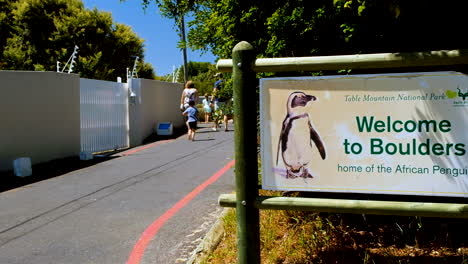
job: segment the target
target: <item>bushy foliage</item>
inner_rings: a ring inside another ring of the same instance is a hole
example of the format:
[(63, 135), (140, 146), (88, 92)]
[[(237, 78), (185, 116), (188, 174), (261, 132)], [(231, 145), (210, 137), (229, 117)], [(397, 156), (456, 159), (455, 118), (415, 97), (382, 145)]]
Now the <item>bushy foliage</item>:
[(466, 45), (459, 41), (459, 36), (464, 27), (464, 15), (468, 2), (449, 0), (442, 3), (395, 0), (320, 0), (316, 1), (298, 0), (285, 1), (281, 0), (262, 1), (222, 0), (220, 1), (196, 1), (200, 4), (195, 14), (195, 18), (190, 25), (189, 44), (192, 48), (209, 49), (215, 54), (223, 58), (230, 58), (233, 47), (241, 40), (248, 41), (255, 46), (260, 57), (279, 57), (352, 54), (384, 52), (418, 51), (461, 48)]
[[(82, 77), (115, 81), (118, 76), (125, 78), (127, 67), (132, 67), (136, 56), (144, 58), (143, 41), (128, 26), (114, 22), (110, 13), (85, 9), (81, 0), (0, 0), (0, 65), (0, 69), (9, 70), (27, 70), (56, 71), (58, 60), (63, 66), (71, 55), (75, 46), (79, 47), (77, 62), (73, 71), (79, 73)], [(138, 65), (138, 76), (144, 78), (154, 78), (154, 73), (151, 65), (143, 62)]]
[[(195, 84), (195, 86), (198, 90), (199, 96), (203, 96), (205, 94), (212, 95), (213, 88), (214, 84), (217, 79), (215, 75), (217, 72), (214, 64), (207, 62), (195, 62), (191, 61), (187, 63), (188, 79), (193, 81)], [(178, 70), (179, 74), (177, 80), (179, 82), (183, 82), (183, 74), (180, 72), (183, 72), (183, 66), (180, 66)], [(168, 79), (167, 75), (165, 79)]]
[[(431, 1), (377, 0), (318, 0), (314, 1), (304, 0), (256, 0), (250, 1), (238, 0), (141, 0), (145, 4), (155, 1), (163, 15), (176, 21), (183, 15), (191, 14), (195, 17), (188, 25), (188, 44), (192, 49), (209, 50), (215, 55), (221, 58), (231, 58), (234, 45), (241, 41), (249, 41), (256, 49), (257, 57), (293, 57), (395, 52), (407, 52), (464, 48), (467, 45), (460, 41), (460, 35), (464, 28), (464, 11), (468, 6), (468, 2), (452, 0), (436, 3)], [(323, 74), (324, 73), (297, 73), (310, 75)], [(262, 73), (258, 76), (271, 76), (271, 73)]]
[(195, 83), (199, 93), (199, 95), (203, 95), (206, 93), (211, 94), (212, 88), (213, 90), (213, 85), (216, 80), (214, 76), (216, 72), (215, 66), (208, 62), (196, 62), (190, 61), (188, 64), (188, 73), (189, 79), (193, 80)]

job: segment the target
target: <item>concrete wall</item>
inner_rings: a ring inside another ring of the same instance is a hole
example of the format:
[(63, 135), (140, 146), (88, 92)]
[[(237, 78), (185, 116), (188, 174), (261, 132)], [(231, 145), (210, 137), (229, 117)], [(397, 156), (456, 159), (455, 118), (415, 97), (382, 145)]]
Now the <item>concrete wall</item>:
[(12, 169), (13, 160), (19, 157), (31, 157), (32, 163), (35, 164), (59, 158), (79, 155), (80, 149), (80, 81), (78, 74), (66, 74), (51, 72), (36, 72), (0, 71), (0, 170), (7, 170)]
[(130, 88), (136, 95), (135, 100), (130, 99), (129, 111), (130, 135), (130, 146), (136, 146), (141, 144), (145, 138), (152, 134), (158, 122), (172, 122), (173, 127), (180, 127), (184, 125), (184, 120), (179, 109), (180, 103), (180, 97), (183, 90), (183, 84), (179, 83), (171, 83), (159, 81), (143, 79), (133, 79)]

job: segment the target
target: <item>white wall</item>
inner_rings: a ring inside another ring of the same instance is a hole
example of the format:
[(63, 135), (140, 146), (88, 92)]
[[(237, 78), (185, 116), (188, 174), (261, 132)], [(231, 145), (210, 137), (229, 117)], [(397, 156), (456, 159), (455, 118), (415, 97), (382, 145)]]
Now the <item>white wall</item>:
[[(13, 160), (19, 157), (30, 157), (33, 164), (40, 163), (64, 157), (78, 156), (80, 152), (80, 78), (77, 74), (69, 74), (49, 72), (0, 71), (0, 171), (13, 169)], [(183, 88), (183, 84), (141, 79), (133, 79), (132, 84), (137, 95), (135, 102), (129, 104), (129, 130), (130, 146), (140, 145), (144, 139), (154, 133), (157, 122), (172, 122), (174, 127), (180, 127), (184, 125), (183, 118), (179, 109), (180, 98)]]
[(80, 80), (78, 75), (49, 72), (0, 71), (0, 170), (7, 170), (12, 169), (13, 159), (20, 157), (31, 157), (33, 164), (39, 163), (59, 158), (78, 155), (80, 150)]
[(181, 127), (185, 124), (179, 108), (180, 104), (180, 97), (183, 90), (183, 84), (179, 83), (173, 83), (143, 79), (133, 79), (130, 86), (132, 90), (137, 96), (135, 101), (129, 105), (130, 135), (130, 146), (136, 146), (141, 144), (146, 137), (150, 136), (154, 132), (157, 122), (172, 122), (174, 127)]

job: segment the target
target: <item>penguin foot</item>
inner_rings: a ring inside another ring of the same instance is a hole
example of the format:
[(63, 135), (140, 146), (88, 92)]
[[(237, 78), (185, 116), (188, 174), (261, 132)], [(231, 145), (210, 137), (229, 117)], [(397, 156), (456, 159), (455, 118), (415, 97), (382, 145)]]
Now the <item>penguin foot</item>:
[(306, 167), (303, 171), (302, 175), (300, 176), (303, 178), (314, 178), (308, 170)]
[(297, 170), (293, 170), (288, 168), (286, 174), (286, 178), (290, 179), (299, 178), (297, 177), (306, 178), (314, 178), (307, 168), (303, 167), (301, 167), (301, 168)]
[(293, 179), (298, 177), (298, 175), (289, 169), (287, 169), (286, 178), (289, 179)]

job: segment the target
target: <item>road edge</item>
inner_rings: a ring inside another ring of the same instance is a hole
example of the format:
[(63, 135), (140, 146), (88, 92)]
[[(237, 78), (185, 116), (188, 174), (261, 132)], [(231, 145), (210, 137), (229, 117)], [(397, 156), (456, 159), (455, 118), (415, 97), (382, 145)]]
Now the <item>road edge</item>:
[(192, 253), (190, 259), (185, 263), (190, 264), (198, 264), (205, 260), (217, 247), (221, 241), (224, 236), (224, 225), (223, 220), (225, 216), (228, 212), (230, 208), (225, 208), (221, 213), (216, 221), (210, 229), (205, 236), (202, 241)]

